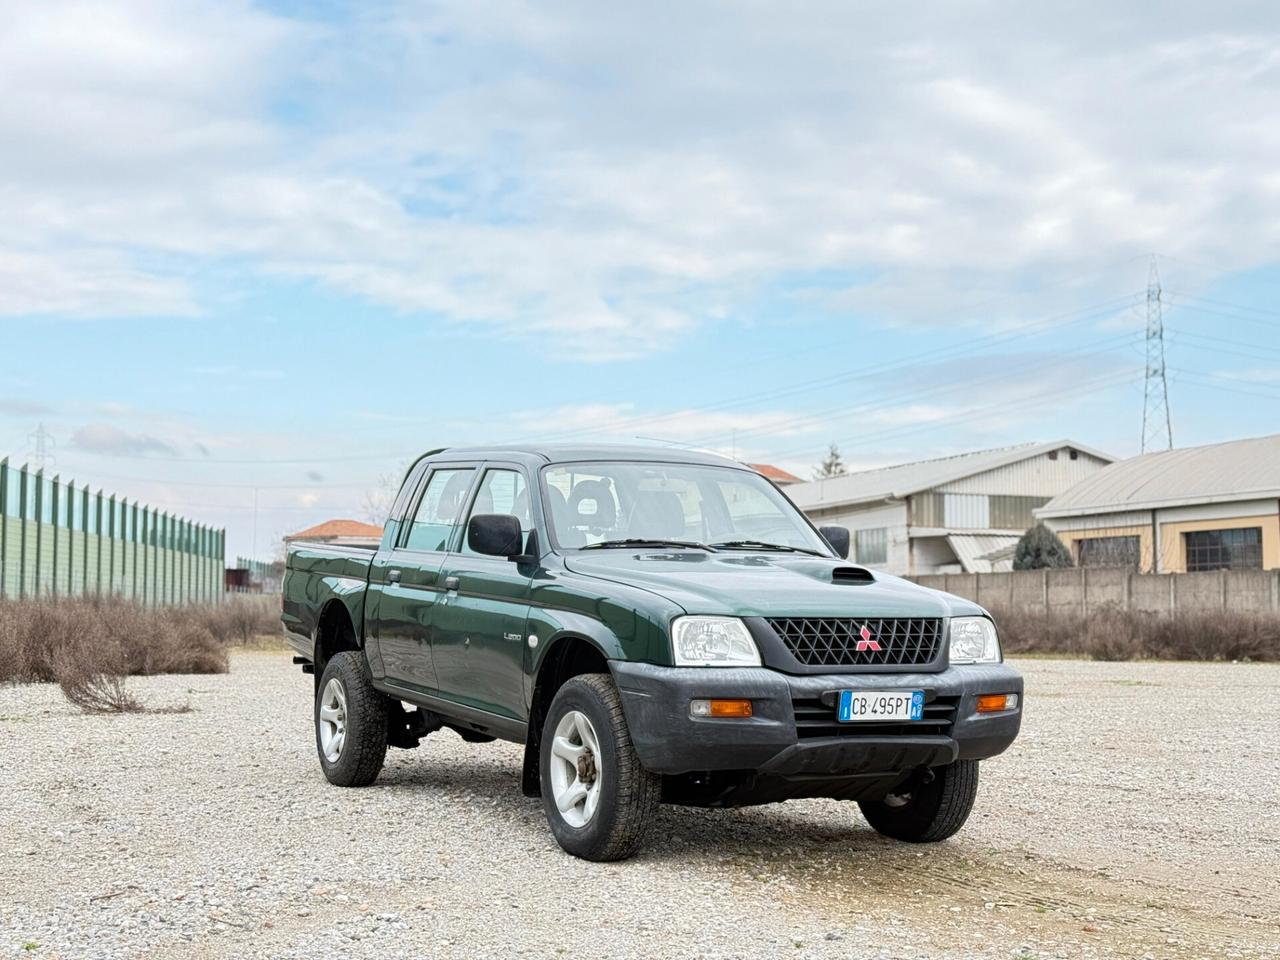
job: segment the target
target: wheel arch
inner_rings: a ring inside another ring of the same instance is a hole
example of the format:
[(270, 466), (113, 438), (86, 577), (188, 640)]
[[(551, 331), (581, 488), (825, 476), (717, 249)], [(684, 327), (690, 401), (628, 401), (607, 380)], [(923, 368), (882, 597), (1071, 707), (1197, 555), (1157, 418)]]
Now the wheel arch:
[(362, 646), (352, 613), (341, 597), (333, 597), (323, 604), (318, 618), (314, 643), (314, 658), (315, 676), (318, 683), (328, 662), (337, 652), (360, 650)]
[(609, 656), (601, 643), (583, 633), (565, 630), (555, 635), (547, 645), (537, 663), (531, 697), (523, 767), (522, 788), (524, 795), (534, 797), (541, 796), (538, 768), (541, 733), (549, 706), (559, 688), (572, 677), (588, 673), (609, 673)]

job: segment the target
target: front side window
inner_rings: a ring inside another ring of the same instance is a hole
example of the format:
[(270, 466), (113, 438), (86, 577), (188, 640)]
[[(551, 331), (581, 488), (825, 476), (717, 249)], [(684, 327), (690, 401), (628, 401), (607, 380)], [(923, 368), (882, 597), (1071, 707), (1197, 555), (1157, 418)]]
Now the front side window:
[(1199, 572), (1226, 569), (1262, 569), (1261, 527), (1246, 528), (1187, 532), (1185, 536), (1188, 572)]
[[(525, 480), (521, 472), (505, 469), (490, 469), (485, 474), (478, 491), (470, 515), (501, 514), (514, 515), (519, 519), (523, 534), (527, 537), (531, 527), (529, 500)], [(463, 552), (475, 554), (463, 537)]]
[(887, 528), (873, 528), (855, 531), (855, 549), (854, 558), (857, 563), (866, 565), (883, 564), (887, 562)]
[(466, 494), (470, 487), (475, 472), (473, 468), (439, 469), (432, 474), (420, 501), (406, 539), (405, 547), (412, 550), (433, 551), (446, 550), (461, 513)]
[(544, 470), (542, 476), (554, 539), (559, 547), (572, 549), (621, 540), (686, 541), (734, 550), (740, 540), (829, 555), (828, 549), (793, 505), (769, 483), (753, 471), (709, 465), (626, 462), (603, 462), (555, 465)]

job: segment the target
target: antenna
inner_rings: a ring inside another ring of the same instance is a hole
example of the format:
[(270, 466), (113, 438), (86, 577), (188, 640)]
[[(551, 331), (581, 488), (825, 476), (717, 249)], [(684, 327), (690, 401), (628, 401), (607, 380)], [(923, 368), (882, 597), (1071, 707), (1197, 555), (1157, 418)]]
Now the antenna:
[(1173, 445), (1165, 361), (1165, 352), (1161, 289), (1156, 258), (1153, 254), (1150, 260), (1146, 305), (1146, 365), (1142, 444), (1141, 453), (1172, 449)]
[(30, 459), (38, 471), (42, 471), (53, 464), (55, 458), (50, 451), (55, 444), (54, 437), (45, 430), (43, 423), (39, 423), (35, 432), (27, 437), (32, 446)]

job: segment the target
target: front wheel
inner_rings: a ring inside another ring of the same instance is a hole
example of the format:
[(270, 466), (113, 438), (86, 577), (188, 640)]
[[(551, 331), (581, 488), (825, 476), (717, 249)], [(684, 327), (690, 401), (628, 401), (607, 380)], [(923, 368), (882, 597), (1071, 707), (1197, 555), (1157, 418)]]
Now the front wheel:
[(317, 748), (321, 767), (329, 782), (344, 787), (366, 786), (374, 782), (384, 763), (388, 740), (387, 699), (372, 686), (361, 652), (349, 651), (336, 654), (329, 660), (318, 684), (314, 708)]
[(660, 800), (661, 778), (645, 770), (637, 757), (626, 726), (620, 696), (609, 675), (589, 674), (572, 678), (559, 689), (553, 699), (542, 732), (540, 756), (541, 791), (547, 820), (560, 847), (574, 855), (591, 861), (613, 861), (628, 858), (639, 848)]
[(903, 841), (920, 843), (937, 842), (951, 837), (965, 824), (976, 799), (978, 784), (978, 760), (961, 760), (944, 767), (932, 769), (932, 778), (915, 776), (892, 794), (879, 801), (861, 801), (859, 805), (865, 818), (873, 828), (883, 835)]

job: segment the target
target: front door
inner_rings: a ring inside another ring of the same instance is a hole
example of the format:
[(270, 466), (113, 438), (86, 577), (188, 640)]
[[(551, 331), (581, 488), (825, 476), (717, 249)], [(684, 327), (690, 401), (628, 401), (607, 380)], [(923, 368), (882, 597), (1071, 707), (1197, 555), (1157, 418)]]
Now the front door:
[(386, 678), (397, 685), (431, 694), (439, 687), (431, 643), (435, 610), (443, 597), (442, 566), (457, 535), (461, 515), (476, 474), (475, 466), (450, 464), (433, 470), (403, 530), (399, 530), (390, 551), (380, 551), (370, 572), (370, 595), (376, 595), (376, 603), (370, 603), (370, 633), (375, 637)]
[[(525, 629), (528, 616), (532, 569), (504, 558), (479, 555), (466, 544), (464, 523), (458, 551), (448, 554), (440, 577), (449, 590), (436, 608), (432, 644), (441, 696), (502, 716), (522, 720), (527, 716), (524, 691), (526, 654)], [(525, 474), (515, 467), (489, 466), (474, 496), (469, 516), (480, 514), (513, 514), (520, 519), (526, 542), (532, 528), (528, 484)]]

